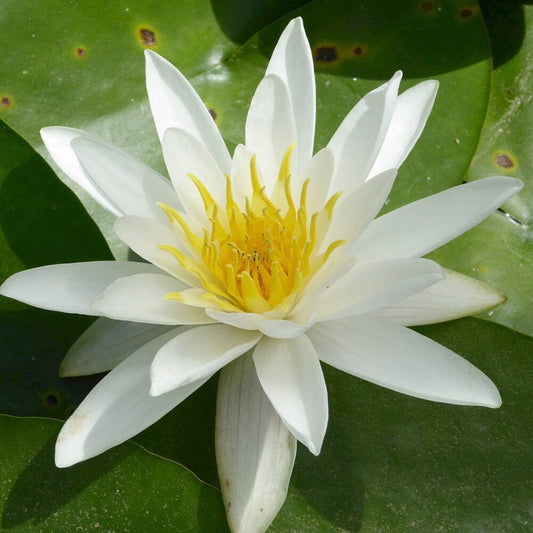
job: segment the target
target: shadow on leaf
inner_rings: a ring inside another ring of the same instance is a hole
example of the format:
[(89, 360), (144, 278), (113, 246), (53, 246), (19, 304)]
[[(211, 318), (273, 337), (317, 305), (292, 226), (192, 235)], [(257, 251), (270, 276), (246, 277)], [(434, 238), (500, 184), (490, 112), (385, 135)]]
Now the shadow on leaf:
[(117, 448), (97, 458), (66, 469), (58, 469), (53, 462), (55, 437), (48, 440), (35, 456), (31, 460), (28, 465), (20, 475), (9, 494), (5, 505), (1, 523), (3, 529), (11, 529), (26, 524), (31, 527), (38, 525), (52, 515), (58, 512), (87, 488), (92, 483), (114, 468), (132, 452), (132, 448), (128, 447)]

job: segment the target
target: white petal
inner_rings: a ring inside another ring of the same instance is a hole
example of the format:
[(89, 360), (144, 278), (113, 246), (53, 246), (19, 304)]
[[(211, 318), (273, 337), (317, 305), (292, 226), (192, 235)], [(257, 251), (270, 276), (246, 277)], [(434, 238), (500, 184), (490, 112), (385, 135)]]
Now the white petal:
[(299, 337), (314, 323), (316, 314), (312, 313), (306, 323), (302, 324), (289, 320), (264, 320), (259, 323), (258, 328), (262, 333), (270, 337), (278, 339), (291, 339)]
[(293, 175), (300, 173), (313, 154), (315, 123), (315, 86), (314, 67), (311, 50), (305, 32), (302, 19), (299, 17), (291, 20), (283, 32), (273, 52), (265, 74), (275, 74), (281, 78), (287, 87), (291, 104), (296, 129), (297, 159), (294, 166)]
[(401, 72), (397, 72), (390, 81), (364, 96), (354, 107), (341, 124), (328, 144), (335, 157), (335, 171), (331, 185), (330, 194), (339, 191), (349, 194), (365, 181), (376, 159), (390, 123), (397, 98), (397, 93), (401, 77)]
[(206, 147), (187, 131), (177, 128), (170, 128), (165, 131), (162, 141), (164, 159), (176, 192), (185, 208), (185, 211), (193, 216), (199, 221), (207, 221), (204, 205), (198, 189), (187, 175), (191, 174), (198, 178), (205, 186), (216, 202), (223, 205), (225, 201), (226, 180), (223, 173)]
[(218, 387), (215, 444), (220, 484), (231, 531), (235, 533), (264, 533), (285, 501), (296, 452), (296, 441), (272, 407), (257, 378), (252, 358), (244, 355), (223, 369), (220, 375)]
[(262, 173), (267, 192), (270, 192), (277, 179), (282, 159), (289, 146), (296, 141), (296, 132), (288, 90), (283, 81), (277, 75), (271, 74), (264, 77), (259, 84), (251, 102), (246, 121), (246, 148), (252, 153), (257, 155), (258, 166)]
[(150, 365), (158, 349), (176, 335), (172, 330), (147, 344), (119, 365), (98, 383), (64, 425), (56, 441), (55, 460), (57, 467), (67, 467), (95, 456), (123, 442), (142, 431), (157, 421), (201, 386), (209, 378), (206, 378), (155, 398), (149, 395), (150, 381)]
[(266, 316), (254, 313), (230, 312), (218, 311), (220, 310), (207, 309), (206, 314), (215, 320), (233, 327), (248, 330), (258, 330), (268, 336), (275, 338), (294, 338), (300, 336), (306, 329), (310, 327), (314, 320), (314, 316), (312, 313), (310, 318), (308, 318), (306, 323), (300, 323), (289, 320), (278, 319), (277, 316), (284, 316), (284, 312), (277, 313), (276, 311), (267, 313)]
[(495, 386), (483, 373), (470, 363), (450, 350), (415, 332), (392, 322), (358, 316), (347, 319), (317, 324), (307, 333), (314, 344), (321, 360), (339, 369), (374, 383), (405, 394), (429, 400), (462, 405), (477, 405), (491, 407), (500, 407), (501, 399)]
[(171, 64), (153, 51), (145, 50), (146, 66), (146, 83), (151, 109), (159, 136), (162, 140), (165, 130), (171, 127), (177, 127), (187, 131), (199, 140), (208, 150), (224, 173), (229, 173), (231, 165), (231, 160), (221, 135), (214, 121), (205, 105), (187, 79)]
[(256, 313), (232, 312), (228, 312), (210, 309), (206, 309), (206, 314), (215, 320), (224, 324), (237, 328), (247, 330), (257, 330), (259, 325), (264, 319), (261, 315)]
[(350, 253), (352, 247), (357, 239), (379, 212), (389, 194), (397, 174), (397, 169), (390, 169), (364, 183), (355, 191), (345, 197), (341, 197), (334, 209), (331, 225), (321, 248), (321, 252), (325, 251), (330, 243), (340, 240), (346, 240), (346, 253)]
[(250, 163), (252, 155), (243, 144), (238, 144), (235, 149), (232, 162), (232, 166), (230, 176), (232, 184), (233, 196), (238, 206), (244, 211), (245, 207), (245, 198), (252, 195), (252, 188), (250, 174)]
[(117, 212), (154, 218), (167, 218), (158, 206), (156, 202), (163, 202), (177, 209), (181, 208), (170, 182), (137, 158), (102, 141), (86, 136), (73, 139), (71, 145), (83, 168), (101, 193), (112, 203)]
[(157, 248), (161, 245), (169, 245), (184, 252), (184, 246), (174, 231), (168, 226), (155, 220), (134, 216), (124, 216), (115, 221), (114, 229), (118, 237), (130, 248), (141, 257), (165, 271), (192, 286), (197, 286), (198, 280), (192, 275), (183, 269), (176, 259), (168, 252)]
[(326, 429), (328, 418), (328, 408), (327, 391), (319, 361), (313, 345), (305, 334), (295, 339), (275, 339), (264, 336), (254, 350), (253, 357), (259, 381), (277, 413), (294, 436), (304, 444), (315, 455), (319, 455)]
[(112, 201), (97, 188), (85, 171), (71, 146), (71, 140), (81, 137), (92, 139), (97, 139), (97, 138), (81, 130), (64, 127), (45, 127), (40, 130), (42, 139), (48, 151), (61, 170), (72, 180), (81, 187), (97, 202), (112, 213), (118, 216), (122, 214), (114, 205)]
[(236, 329), (220, 324), (193, 328), (181, 334), (161, 348), (157, 354), (152, 365), (151, 372), (152, 385), (150, 394), (157, 396), (212, 374), (254, 346), (258, 341), (261, 335), (260, 333)]
[(151, 264), (131, 262), (103, 261), (51, 265), (30, 269), (14, 274), (4, 282), (0, 288), (0, 294), (15, 299), (33, 306), (55, 311), (88, 315), (99, 315), (90, 305), (91, 301), (116, 279), (126, 276), (142, 273), (161, 273), (159, 269)]
[(187, 305), (175, 300), (166, 300), (165, 295), (174, 292), (178, 292), (187, 286), (173, 277), (163, 274), (141, 274), (118, 279), (93, 300), (91, 306), (100, 314), (114, 319), (155, 324), (171, 325), (186, 324), (203, 324), (213, 322), (202, 309)]
[(376, 160), (368, 177), (372, 177), (390, 168), (399, 168), (410, 152), (421, 134), (432, 109), (438, 89), (438, 82), (434, 80), (427, 80), (403, 92), (398, 98), (387, 133)]
[(522, 188), (522, 181), (507, 177), (491, 177), (455, 187), (417, 201), (375, 219), (361, 236), (355, 246), (354, 251), (360, 261), (369, 261), (397, 257), (412, 257), (421, 256), (448, 242), (480, 222)]
[(331, 150), (326, 147), (315, 154), (309, 161), (293, 184), (294, 196), (297, 201), (299, 199), (303, 182), (309, 178), (310, 181), (307, 192), (307, 212), (312, 214), (322, 209), (326, 203), (328, 198), (328, 194), (334, 170), (334, 158)]
[(374, 316), (385, 318), (407, 326), (411, 326), (437, 323), (479, 313), (497, 305), (505, 301), (505, 297), (487, 285), (477, 280), (447, 269), (443, 269), (446, 278), (422, 291), (412, 295), (397, 303), (383, 308), (376, 312)]
[(67, 353), (60, 366), (58, 374), (62, 377), (70, 377), (95, 374), (111, 370), (141, 347), (171, 329), (177, 332), (181, 329), (174, 326), (166, 326), (128, 322), (113, 320), (103, 317), (96, 320), (78, 339)]
[(367, 313), (399, 301), (430, 286), (445, 278), (441, 268), (437, 263), (426, 259), (408, 258), (388, 260), (357, 265), (344, 276), (325, 290), (313, 303), (317, 311), (316, 320), (321, 321), (335, 319), (358, 314)]

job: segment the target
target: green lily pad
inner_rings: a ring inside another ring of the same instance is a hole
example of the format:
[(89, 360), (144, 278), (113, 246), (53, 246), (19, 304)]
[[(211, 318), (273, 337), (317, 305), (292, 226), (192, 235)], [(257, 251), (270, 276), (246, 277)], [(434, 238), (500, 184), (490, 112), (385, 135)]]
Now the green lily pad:
[(531, 54), (533, 50), (533, 35), (529, 30), (533, 23), (533, 7), (516, 2), (503, 3), (492, 0), (484, 3), (488, 26), (495, 53), (494, 60), (497, 66), (492, 75), (492, 86), (489, 106), (478, 149), (468, 173), (467, 180), (479, 179), (491, 175), (504, 175), (521, 179), (525, 185), (523, 191), (507, 202), (502, 211), (468, 233), (431, 255), (442, 264), (488, 283), (507, 297), (507, 301), (502, 305), (482, 315), (481, 318), (499, 323), (529, 335), (533, 335), (533, 316), (530, 311), (533, 288), (533, 232), (531, 228), (533, 219), (533, 151), (531, 147), (533, 139), (533, 104), (531, 90), (533, 79), (533, 68), (531, 64)]
[[(96, 226), (81, 204), (59, 180), (41, 157), (18, 136), (4, 124), (0, 122), (0, 144), (3, 148), (0, 163), (0, 229), (1, 281), (19, 270), (55, 263), (110, 259), (110, 252)], [(90, 325), (92, 318), (48, 312), (30, 307), (10, 299), (0, 297), (0, 350), (4, 372), (0, 409), (2, 413), (66, 417), (97, 381), (92, 378), (80, 378), (68, 383), (58, 377), (57, 370), (60, 361), (72, 343)]]
[(1, 458), (2, 483), (0, 488), (1, 531), (31, 532), (36, 531), (63, 532), (96, 530), (109, 531), (179, 531), (226, 532), (225, 512), (219, 491), (202, 482), (189, 471), (177, 464), (148, 453), (133, 443), (125, 444), (100, 457), (67, 469), (57, 469), (53, 463), (54, 442), (60, 425), (57, 421), (41, 419), (22, 419), (0, 416), (0, 434), (4, 449)]

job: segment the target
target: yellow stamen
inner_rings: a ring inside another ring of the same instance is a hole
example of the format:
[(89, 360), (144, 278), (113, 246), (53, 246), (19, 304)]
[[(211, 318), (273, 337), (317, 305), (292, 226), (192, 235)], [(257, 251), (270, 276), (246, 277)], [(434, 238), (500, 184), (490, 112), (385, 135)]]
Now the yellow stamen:
[(251, 194), (244, 199), (244, 209), (238, 205), (234, 197), (231, 177), (226, 176), (226, 205), (219, 205), (198, 177), (189, 174), (203, 201), (209, 226), (202, 229), (201, 236), (196, 234), (186, 222), (186, 216), (167, 205), (159, 204), (171, 221), (179, 239), (186, 244), (184, 248), (192, 253), (187, 254), (170, 245), (164, 244), (158, 247), (171, 254), (183, 268), (196, 277), (206, 292), (201, 298), (190, 293), (169, 292), (167, 298), (197, 306), (220, 309), (229, 312), (243, 312), (263, 313), (275, 310), (289, 312), (310, 280), (327, 262), (331, 255), (344, 241), (340, 240), (330, 243), (324, 253), (319, 253), (328, 231), (335, 206), (341, 193), (334, 194), (319, 212), (307, 214), (308, 179), (303, 182), (298, 204), (294, 201), (291, 180), (291, 158), (295, 145), (291, 144), (284, 155), (272, 194), (268, 195), (260, 180), (255, 154), (251, 159), (249, 169)]

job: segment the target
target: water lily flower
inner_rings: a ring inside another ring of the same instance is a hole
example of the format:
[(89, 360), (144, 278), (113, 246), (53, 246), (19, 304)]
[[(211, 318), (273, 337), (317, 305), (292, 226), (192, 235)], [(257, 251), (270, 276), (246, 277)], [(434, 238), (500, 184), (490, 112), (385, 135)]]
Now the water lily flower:
[(63, 468), (94, 456), (130, 438), (165, 415), (220, 370), (216, 430), (216, 449), (221, 485), (231, 529), (237, 532), (265, 531), (285, 500), (298, 441), (319, 455), (328, 422), (328, 398), (320, 361), (363, 379), (418, 398), (456, 404), (498, 407), (502, 400), (493, 382), (461, 356), (408, 328), (476, 313), (503, 301), (501, 295), (473, 279), (445, 269), (423, 256), (479, 223), (522, 187), (517, 179), (493, 177), (452, 188), (375, 218), (388, 196), (399, 168), (422, 132), (437, 93), (436, 81), (424, 81), (398, 95), (401, 72), (360, 100), (349, 113), (326, 146), (313, 155), (315, 119), (315, 87), (312, 57), (301, 19), (293, 19), (281, 35), (264, 76), (252, 99), (246, 121), (244, 145), (238, 145), (231, 157), (211, 115), (188, 81), (174, 66), (152, 51), (146, 51), (147, 92), (170, 178), (170, 182), (136, 158), (86, 132), (60, 126), (42, 129), (44, 144), (62, 171), (117, 217), (114, 228), (118, 237), (146, 262), (104, 261), (45, 266), (16, 273), (1, 286), (1, 294), (46, 309), (100, 317), (69, 351), (60, 370), (63, 377), (109, 371), (62, 427), (56, 446), (56, 465)]

